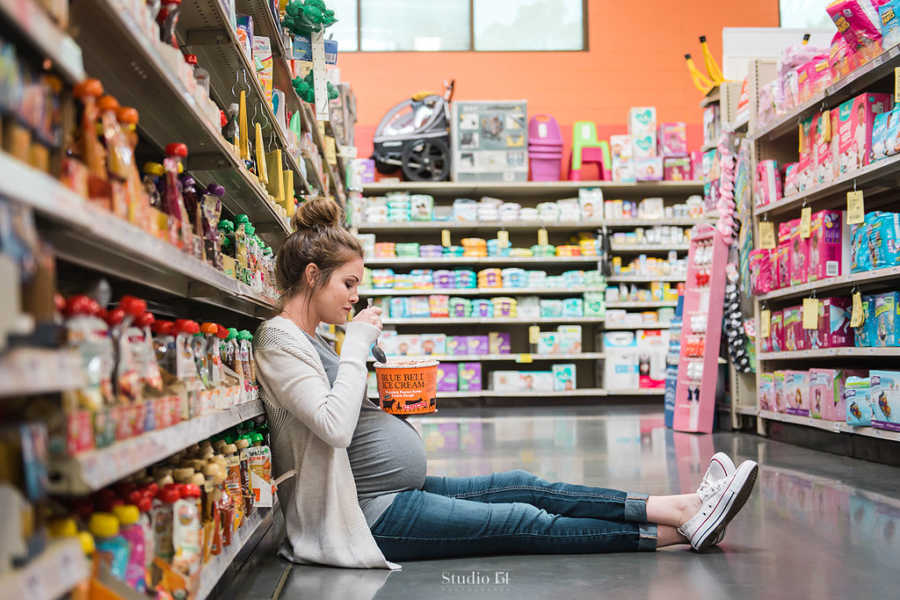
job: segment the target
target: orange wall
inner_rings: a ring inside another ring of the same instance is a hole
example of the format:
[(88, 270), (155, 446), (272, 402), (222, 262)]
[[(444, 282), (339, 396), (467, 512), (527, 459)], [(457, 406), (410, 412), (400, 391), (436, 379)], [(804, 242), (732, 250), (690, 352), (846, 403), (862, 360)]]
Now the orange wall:
[(440, 90), (443, 79), (456, 78), (455, 100), (528, 99), (528, 115), (548, 113), (554, 116), (563, 130), (568, 145), (574, 120), (594, 120), (602, 137), (625, 132), (629, 106), (657, 106), (659, 121), (687, 121), (690, 149), (699, 149), (702, 142), (702, 112), (699, 107), (700, 93), (692, 86), (682, 55), (690, 51), (703, 67), (697, 35), (707, 34), (714, 56), (721, 57), (721, 28), (778, 26), (778, 0), (760, 0), (748, 2), (723, 2), (719, 0), (688, 0), (682, 3), (663, 0), (588, 0), (589, 52), (443, 52), (341, 53), (338, 64), (342, 80), (350, 82), (358, 100), (358, 122), (355, 136), (360, 158), (372, 153), (372, 138), (377, 124), (388, 109), (414, 93), (424, 89)]

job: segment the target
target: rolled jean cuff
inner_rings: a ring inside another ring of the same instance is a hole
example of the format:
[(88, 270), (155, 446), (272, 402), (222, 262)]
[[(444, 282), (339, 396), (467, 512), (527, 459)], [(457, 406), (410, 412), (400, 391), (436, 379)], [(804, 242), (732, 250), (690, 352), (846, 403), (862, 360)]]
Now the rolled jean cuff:
[(624, 508), (624, 520), (631, 522), (637, 522), (642, 523), (647, 521), (646, 503), (649, 497), (647, 494), (629, 493), (626, 498)]
[(658, 527), (656, 524), (648, 523), (643, 523), (639, 525), (639, 539), (638, 550), (650, 552), (655, 551), (657, 547)]

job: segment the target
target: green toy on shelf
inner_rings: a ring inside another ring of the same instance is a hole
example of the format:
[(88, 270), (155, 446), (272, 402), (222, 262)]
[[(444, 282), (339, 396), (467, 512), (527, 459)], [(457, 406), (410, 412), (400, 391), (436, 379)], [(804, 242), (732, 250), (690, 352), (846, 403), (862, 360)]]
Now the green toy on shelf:
[[(309, 103), (315, 103), (314, 76), (312, 69), (304, 78), (297, 77), (292, 80), (292, 84), (296, 92), (300, 98)], [(331, 100), (336, 99), (339, 95), (338, 91), (330, 82), (326, 82), (328, 99)]]
[(334, 16), (334, 11), (328, 9), (322, 0), (297, 0), (288, 4), (285, 9), (285, 16), (282, 22), (285, 27), (295, 35), (308, 36), (312, 33), (321, 31), (337, 22)]

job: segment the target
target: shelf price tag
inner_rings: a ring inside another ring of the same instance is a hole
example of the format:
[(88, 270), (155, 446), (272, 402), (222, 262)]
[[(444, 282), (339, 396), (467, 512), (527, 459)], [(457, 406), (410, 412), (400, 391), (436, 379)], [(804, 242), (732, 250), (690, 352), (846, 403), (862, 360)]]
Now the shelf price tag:
[(775, 244), (774, 223), (769, 221), (761, 221), (759, 224), (759, 244), (761, 249), (775, 249), (776, 245)]
[(498, 246), (499, 248), (504, 249), (509, 246), (509, 232), (505, 230), (499, 230), (497, 234)]
[(854, 328), (858, 328), (862, 325), (864, 320), (863, 309), (860, 292), (855, 292), (852, 296), (852, 309), (851, 313), (850, 326)]
[(538, 245), (543, 246), (548, 245), (548, 231), (544, 228), (540, 228), (537, 232), (537, 240)]
[(760, 316), (759, 331), (761, 339), (768, 338), (770, 337), (771, 311), (766, 309), (760, 311)]
[(847, 192), (847, 223), (851, 225), (854, 224), (859, 224), (864, 222), (864, 203), (862, 190), (855, 191)]
[(807, 206), (802, 208), (801, 212), (800, 229), (801, 237), (805, 239), (810, 237), (811, 233), (811, 207)]
[(803, 329), (812, 330), (818, 329), (819, 303), (818, 298), (804, 298), (802, 308), (802, 325)]
[(896, 67), (894, 70), (894, 99), (895, 103), (900, 102), (900, 67)]
[(529, 327), (529, 344), (538, 344), (540, 337), (540, 327), (537, 325), (533, 325)]
[(451, 243), (450, 230), (448, 229), (443, 229), (441, 232), (441, 243), (443, 247), (450, 247)]
[(518, 354), (516, 359), (516, 363), (528, 364), (533, 362), (533, 358), (532, 354), (528, 353), (521, 353), (523, 354)]

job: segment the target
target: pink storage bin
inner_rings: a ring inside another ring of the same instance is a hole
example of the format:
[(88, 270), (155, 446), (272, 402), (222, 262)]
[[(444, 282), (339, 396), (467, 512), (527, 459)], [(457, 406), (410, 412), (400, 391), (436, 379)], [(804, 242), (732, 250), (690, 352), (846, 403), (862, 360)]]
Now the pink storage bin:
[(529, 162), (532, 181), (559, 181), (561, 178), (561, 162), (562, 156), (560, 155), (553, 158), (545, 158), (535, 157), (529, 154)]
[(532, 117), (529, 121), (529, 145), (539, 145), (562, 146), (563, 140), (559, 127), (556, 121), (551, 115), (540, 114)]

